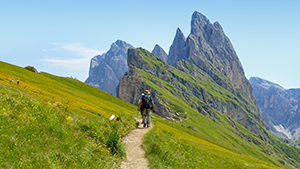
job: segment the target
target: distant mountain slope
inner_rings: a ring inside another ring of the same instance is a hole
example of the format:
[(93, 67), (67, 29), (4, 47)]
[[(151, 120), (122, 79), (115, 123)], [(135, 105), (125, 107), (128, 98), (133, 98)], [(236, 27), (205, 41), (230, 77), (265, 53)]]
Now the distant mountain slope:
[(290, 139), (296, 140), (300, 140), (300, 89), (285, 89), (281, 86), (277, 84), (261, 78), (257, 77), (251, 77), (249, 80), (254, 90), (253, 93), (256, 99), (261, 111), (263, 117), (268, 125), (272, 130), (276, 132), (280, 132), (286, 135)]
[(116, 94), (116, 88), (119, 82), (119, 78), (128, 70), (127, 61), (127, 49), (129, 48), (133, 48), (133, 46), (121, 40), (117, 40), (116, 42), (111, 45), (111, 47), (108, 52), (101, 55), (98, 55), (92, 58), (91, 61), (89, 73), (89, 77), (86, 79), (85, 83), (86, 83), (99, 89), (107, 92), (115, 96)]

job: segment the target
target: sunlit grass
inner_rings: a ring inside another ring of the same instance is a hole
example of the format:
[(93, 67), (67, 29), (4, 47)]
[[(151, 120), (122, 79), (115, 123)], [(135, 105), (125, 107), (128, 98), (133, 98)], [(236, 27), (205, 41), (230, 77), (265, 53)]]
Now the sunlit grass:
[[(0, 168), (118, 168), (122, 159), (126, 157), (125, 148), (121, 140), (128, 132), (136, 127), (135, 122), (132, 117), (136, 114), (136, 107), (118, 99), (108, 94), (74, 79), (54, 76), (46, 73), (37, 74), (19, 67), (0, 62), (0, 152)], [(116, 116), (122, 115), (122, 122), (107, 119), (113, 114)], [(20, 80), (20, 84), (15, 83), (18, 78)], [(13, 76), (15, 81), (9, 82)]]
[(152, 168), (281, 168), (255, 158), (250, 157), (242, 154), (237, 153), (216, 145), (209, 142), (205, 140), (193, 136), (160, 122), (156, 122), (155, 125), (155, 129), (149, 132), (145, 138), (146, 155), (150, 162)]

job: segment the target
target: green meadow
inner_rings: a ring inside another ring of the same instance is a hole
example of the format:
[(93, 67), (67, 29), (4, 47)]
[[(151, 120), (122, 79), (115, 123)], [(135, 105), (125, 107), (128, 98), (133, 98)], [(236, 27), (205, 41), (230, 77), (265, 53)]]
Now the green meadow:
[[(1, 142), (0, 147), (0, 168), (118, 168), (122, 159), (126, 156), (125, 147), (120, 139), (137, 126), (132, 117), (136, 111), (136, 107), (88, 85), (74, 79), (55, 76), (45, 73), (34, 73), (26, 69), (0, 62), (0, 138)], [(122, 122), (107, 119), (112, 115), (121, 116)], [(15, 82), (9, 82), (13, 76)], [(16, 83), (17, 79), (20, 81), (19, 85)]]
[[(114, 97), (107, 93), (72, 78), (55, 76), (47, 73), (35, 73), (20, 67), (0, 62), (0, 168), (119, 168), (122, 160), (127, 157), (122, 139), (128, 132), (136, 128), (137, 107)], [(281, 142), (268, 131), (264, 129), (269, 138), (269, 142), (262, 141), (258, 136), (220, 112), (216, 111), (219, 119), (214, 121), (196, 111), (183, 99), (174, 95), (166, 88), (160, 88), (148, 79), (156, 78), (141, 69), (142, 79), (149, 85), (160, 92), (163, 99), (169, 101), (174, 109), (185, 112), (188, 117), (180, 122), (172, 122), (153, 114), (154, 128), (147, 133), (143, 143), (150, 168), (289, 168), (300, 165), (299, 149), (287, 145)], [(121, 116), (122, 122), (108, 119), (111, 115)], [(225, 100), (229, 98), (219, 93), (215, 93)], [(165, 81), (161, 81), (164, 86), (173, 87)], [(222, 94), (228, 94), (224, 89), (220, 89)], [(259, 141), (260, 144), (255, 144), (253, 140)], [(13, 76), (15, 82), (9, 82)], [(21, 84), (15, 83), (18, 78)], [(203, 85), (209, 85), (203, 81)]]

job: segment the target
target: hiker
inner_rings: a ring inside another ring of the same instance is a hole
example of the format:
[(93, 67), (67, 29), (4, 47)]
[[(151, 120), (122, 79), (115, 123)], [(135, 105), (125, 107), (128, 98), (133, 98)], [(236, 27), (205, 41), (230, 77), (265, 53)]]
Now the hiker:
[(14, 78), (12, 76), (11, 82), (14, 82)]
[[(141, 124), (144, 124), (143, 114), (142, 113), (142, 109), (139, 109), (140, 113), (141, 111), (141, 116), (142, 120)], [(142, 104), (142, 99), (141, 98), (138, 100), (138, 104), (140, 108)], [(142, 93), (142, 98), (144, 95), (144, 93)]]
[(17, 80), (17, 84), (19, 85), (19, 80)]
[(141, 102), (142, 102), (139, 107), (139, 111), (143, 110), (142, 111), (142, 112), (144, 123), (144, 127), (148, 126), (147, 127), (149, 128), (150, 127), (151, 113), (151, 106), (152, 104), (153, 112), (155, 112), (155, 108), (154, 103), (152, 97), (150, 97), (150, 93), (149, 90), (145, 90), (145, 95), (141, 97)]

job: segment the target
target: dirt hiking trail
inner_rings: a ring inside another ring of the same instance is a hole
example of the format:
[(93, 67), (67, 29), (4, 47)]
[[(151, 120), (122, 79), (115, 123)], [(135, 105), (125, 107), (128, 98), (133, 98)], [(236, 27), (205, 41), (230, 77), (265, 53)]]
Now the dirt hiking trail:
[(142, 120), (141, 119), (137, 119), (137, 120), (139, 123), (139, 125), (137, 129), (131, 131), (128, 135), (123, 138), (123, 141), (125, 145), (126, 149), (127, 159), (123, 160), (121, 164), (121, 169), (148, 169), (148, 162), (146, 158), (145, 157), (145, 152), (143, 147), (142, 146), (143, 137), (153, 126), (153, 124), (152, 123), (150, 128), (144, 128), (142, 123), (141, 125)]

